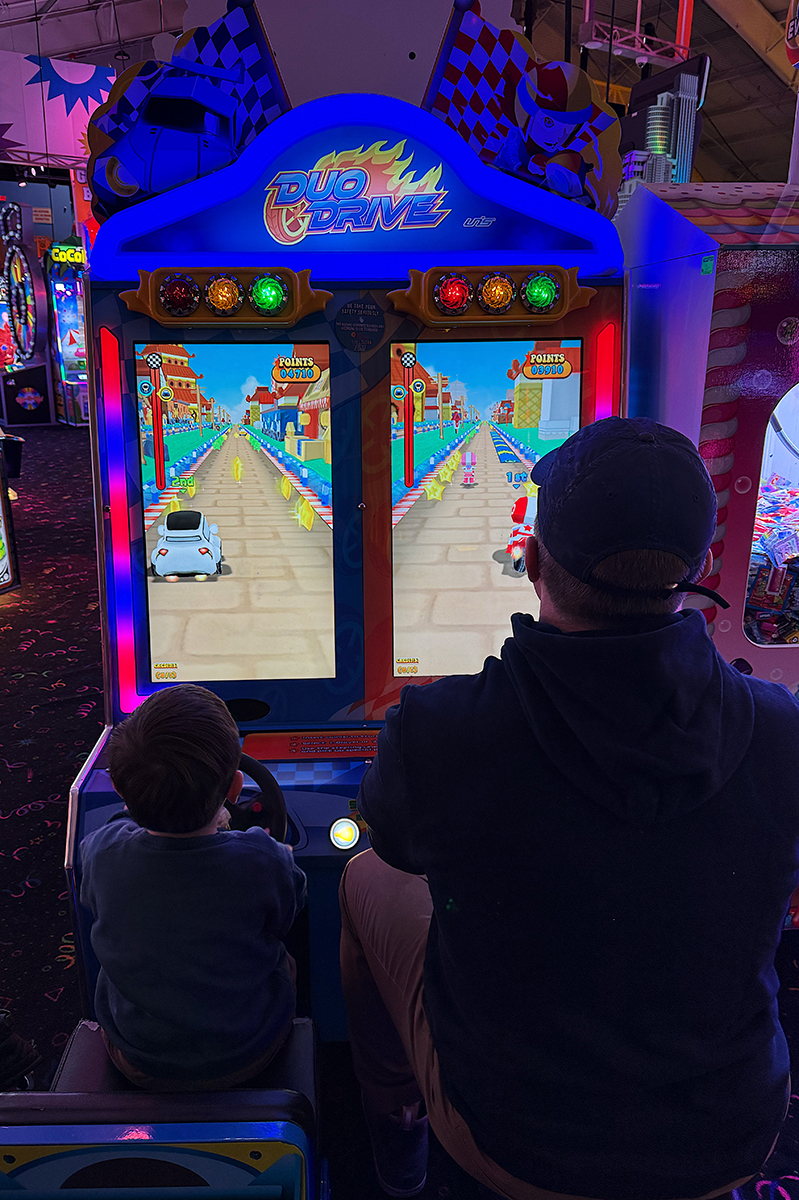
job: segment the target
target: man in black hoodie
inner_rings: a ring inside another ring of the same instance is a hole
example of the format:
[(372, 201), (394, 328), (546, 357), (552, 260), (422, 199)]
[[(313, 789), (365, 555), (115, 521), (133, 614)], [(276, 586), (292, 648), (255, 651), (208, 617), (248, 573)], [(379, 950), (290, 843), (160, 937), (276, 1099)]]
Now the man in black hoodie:
[(775, 952), (799, 868), (799, 705), (783, 687), (741, 674), (718, 656), (699, 610), (678, 611), (684, 591), (701, 592), (716, 524), (715, 492), (697, 450), (683, 435), (650, 421), (611, 418), (583, 429), (536, 465), (531, 478), (539, 485), (537, 534), (527, 542), (527, 571), (540, 599), (540, 620), (517, 613), (499, 659), (489, 657), (481, 673), (404, 689), (400, 706), (390, 711), (358, 800), (375, 848), (351, 860), (342, 882), (342, 969), (354, 1056), (381, 1185), (392, 1195), (415, 1195), (425, 1184), (427, 1127), (420, 1102), (443, 1146), (481, 1183), (512, 1200), (539, 1200), (553, 1194), (613, 1200), (677, 1200), (724, 1195), (759, 1171), (776, 1140), (789, 1097), (789, 1053), (778, 1021)]

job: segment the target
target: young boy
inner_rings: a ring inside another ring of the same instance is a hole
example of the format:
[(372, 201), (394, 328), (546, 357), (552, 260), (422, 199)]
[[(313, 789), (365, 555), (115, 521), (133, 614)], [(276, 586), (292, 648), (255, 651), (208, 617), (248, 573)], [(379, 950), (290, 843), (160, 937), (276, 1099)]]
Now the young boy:
[(306, 881), (288, 846), (276, 842), (262, 829), (223, 833), (226, 800), (235, 802), (242, 788), (238, 730), (223, 701), (202, 687), (182, 684), (154, 694), (114, 731), (109, 744), (109, 775), (129, 814), (91, 833), (81, 842), (82, 872), (81, 900), (95, 916), (90, 939), (100, 965), (94, 1005), (113, 1062), (135, 1085), (166, 1092), (227, 1088), (253, 1077), (270, 1061), (289, 1033), (294, 1015), (295, 991), (283, 939), (306, 900)]

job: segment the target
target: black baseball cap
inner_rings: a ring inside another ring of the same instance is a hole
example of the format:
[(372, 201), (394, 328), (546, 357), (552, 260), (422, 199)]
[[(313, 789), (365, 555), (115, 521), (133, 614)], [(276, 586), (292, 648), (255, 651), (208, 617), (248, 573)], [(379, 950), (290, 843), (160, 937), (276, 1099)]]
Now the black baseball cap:
[[(689, 581), (703, 565), (717, 526), (717, 503), (712, 481), (695, 446), (684, 434), (650, 419), (610, 417), (585, 426), (556, 449), (542, 457), (531, 470), (530, 480), (539, 486), (537, 513), (540, 537), (552, 558), (577, 579), (606, 592), (666, 598), (673, 590), (697, 592), (710, 596), (723, 607), (730, 607), (718, 594)], [(685, 563), (685, 576), (663, 590), (647, 592), (613, 586), (593, 576), (595, 566), (610, 556), (628, 550), (655, 550), (673, 554)]]

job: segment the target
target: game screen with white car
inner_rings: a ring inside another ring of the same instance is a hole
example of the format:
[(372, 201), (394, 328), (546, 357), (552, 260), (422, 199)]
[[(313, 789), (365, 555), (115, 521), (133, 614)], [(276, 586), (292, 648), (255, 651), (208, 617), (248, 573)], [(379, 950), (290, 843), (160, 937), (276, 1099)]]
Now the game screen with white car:
[(335, 676), (329, 347), (325, 344), (150, 344), (136, 344), (135, 355), (146, 554), (151, 676), (153, 681), (213, 681), (244, 679), (331, 678)]
[(498, 653), (505, 638), (511, 635), (510, 616), (519, 611), (538, 613), (538, 600), (524, 570), (523, 550), (535, 519), (537, 489), (529, 479), (534, 463), (578, 430), (580, 423), (582, 344), (580, 340), (549, 340), (399, 343), (391, 346), (391, 425), (394, 676), (436, 676), (480, 671), (486, 656)]

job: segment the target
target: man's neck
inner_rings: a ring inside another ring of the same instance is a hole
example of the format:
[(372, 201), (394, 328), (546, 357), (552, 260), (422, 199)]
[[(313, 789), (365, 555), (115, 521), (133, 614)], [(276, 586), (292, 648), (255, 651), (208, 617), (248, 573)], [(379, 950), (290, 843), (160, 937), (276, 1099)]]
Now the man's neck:
[(538, 618), (539, 622), (553, 626), (563, 633), (573, 633), (587, 631), (595, 631), (604, 627), (600, 624), (588, 622), (579, 618), (573, 618), (559, 611), (547, 600), (542, 597)]

